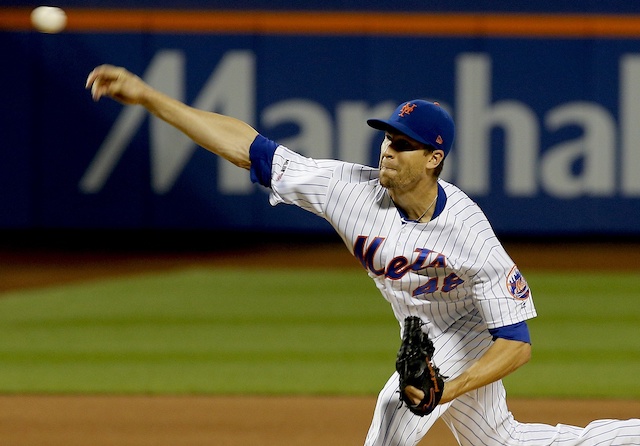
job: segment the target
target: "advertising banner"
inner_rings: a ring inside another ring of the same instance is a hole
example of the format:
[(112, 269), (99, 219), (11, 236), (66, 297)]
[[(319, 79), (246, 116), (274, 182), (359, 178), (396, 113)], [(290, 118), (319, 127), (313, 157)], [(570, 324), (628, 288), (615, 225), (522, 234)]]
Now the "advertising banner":
[(107, 99), (95, 104), (83, 86), (87, 75), (95, 66), (104, 63), (124, 66), (167, 94), (196, 107), (241, 118), (268, 137), (306, 155), (376, 165), (382, 135), (365, 125), (368, 117), (387, 117), (398, 103), (417, 97), (437, 101), (450, 111), (457, 125), (453, 151), (447, 159), (443, 178), (458, 185), (481, 205), (499, 234), (586, 234), (639, 235), (640, 224), (640, 16), (559, 15), (554, 17), (535, 15), (338, 12), (322, 13), (256, 11), (239, 16), (229, 11), (111, 11), (98, 20), (83, 10), (69, 10), (69, 28), (60, 34), (39, 34), (20, 22), (9, 26), (6, 14), (0, 33), (4, 69), (0, 71), (2, 108), (0, 154), (0, 228), (191, 228), (272, 231), (329, 231), (327, 223), (298, 209), (285, 206), (269, 207), (266, 189), (250, 183), (248, 172), (220, 161), (139, 107), (126, 107)]

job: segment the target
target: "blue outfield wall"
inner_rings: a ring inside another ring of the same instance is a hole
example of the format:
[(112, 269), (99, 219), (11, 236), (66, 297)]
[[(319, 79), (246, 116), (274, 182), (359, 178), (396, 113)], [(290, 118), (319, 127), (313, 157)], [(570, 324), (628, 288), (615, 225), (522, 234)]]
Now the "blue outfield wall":
[(137, 107), (124, 107), (108, 99), (95, 104), (83, 86), (87, 75), (98, 63), (123, 65), (161, 90), (192, 105), (242, 118), (267, 136), (309, 156), (337, 158), (376, 165), (381, 135), (366, 126), (367, 117), (388, 115), (400, 101), (420, 97), (438, 101), (450, 110), (457, 123), (457, 138), (443, 176), (459, 185), (482, 206), (499, 234), (564, 235), (640, 235), (640, 29), (636, 36), (608, 37), (374, 35), (370, 33), (327, 34), (219, 32), (192, 33), (70, 30), (53, 36), (22, 29), (0, 30), (3, 66), (0, 74), (2, 106), (0, 124), (0, 228), (233, 229), (257, 231), (307, 230), (322, 233), (330, 230), (325, 222), (290, 206), (268, 206), (266, 189), (250, 183), (246, 172), (216, 159)]

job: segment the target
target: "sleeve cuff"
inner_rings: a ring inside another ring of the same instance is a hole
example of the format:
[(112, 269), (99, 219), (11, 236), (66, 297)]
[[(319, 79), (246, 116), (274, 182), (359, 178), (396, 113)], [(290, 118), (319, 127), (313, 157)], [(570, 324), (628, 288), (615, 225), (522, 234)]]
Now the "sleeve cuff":
[(493, 340), (500, 338), (519, 341), (531, 344), (530, 335), (526, 322), (523, 321), (518, 323), (492, 329), (489, 329), (489, 331), (493, 337)]
[(250, 174), (251, 181), (254, 183), (258, 183), (266, 187), (271, 187), (271, 176), (272, 164), (275, 151), (278, 146), (275, 142), (270, 140), (262, 135), (258, 134), (254, 140), (250, 147), (250, 159), (251, 163)]

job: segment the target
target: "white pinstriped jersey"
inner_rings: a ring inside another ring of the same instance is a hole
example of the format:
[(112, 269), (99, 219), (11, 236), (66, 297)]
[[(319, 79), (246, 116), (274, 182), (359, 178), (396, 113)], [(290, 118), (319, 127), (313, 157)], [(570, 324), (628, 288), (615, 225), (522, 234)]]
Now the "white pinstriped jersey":
[[(535, 317), (536, 313), (528, 286), (512, 260), (500, 244), (482, 211), (470, 198), (455, 186), (440, 180), (436, 211), (430, 222), (420, 223), (405, 220), (378, 180), (378, 170), (370, 167), (331, 160), (312, 160), (280, 146), (276, 149), (271, 166), (271, 204), (286, 203), (297, 205), (324, 218), (332, 224), (350, 250), (362, 263), (393, 310), (402, 329), (405, 316), (416, 315), (426, 322), (435, 347), (434, 362), (445, 376), (455, 378), (490, 348), (492, 336), (487, 329), (505, 327)], [(640, 420), (596, 420), (583, 428), (561, 424), (555, 425), (517, 423), (507, 406), (505, 392), (501, 379), (436, 407), (435, 411), (424, 417), (414, 416), (405, 405), (398, 403), (399, 376), (397, 372), (392, 374), (378, 396), (371, 424), (365, 440), (365, 446), (417, 445), (438, 417), (448, 426), (461, 446), (555, 446), (640, 445)], [(259, 176), (262, 185), (270, 178)]]
[(276, 151), (273, 159), (270, 203), (274, 205), (281, 202), (297, 205), (324, 218), (334, 227), (349, 249), (363, 264), (401, 323), (407, 315), (416, 315), (428, 323), (430, 334), (435, 338), (452, 326), (466, 320), (475, 325), (481, 319), (486, 328), (496, 328), (521, 322), (536, 315), (530, 292), (523, 277), (496, 237), (483, 212), (468, 196), (452, 184), (439, 180), (440, 192), (446, 194), (446, 204), (440, 214), (429, 222), (421, 223), (405, 220), (393, 203), (385, 188), (379, 184), (377, 168), (339, 161), (309, 159), (280, 146)]

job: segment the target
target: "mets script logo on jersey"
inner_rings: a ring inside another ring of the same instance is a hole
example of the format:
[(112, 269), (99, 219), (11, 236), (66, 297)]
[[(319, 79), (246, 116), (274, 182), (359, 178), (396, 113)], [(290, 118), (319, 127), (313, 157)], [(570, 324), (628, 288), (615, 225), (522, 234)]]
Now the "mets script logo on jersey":
[(524, 277), (517, 267), (518, 266), (514, 266), (507, 277), (506, 284), (508, 290), (513, 297), (520, 300), (525, 300), (529, 298), (530, 294), (530, 290), (526, 281)]
[[(359, 236), (354, 245), (354, 255), (362, 264), (365, 269), (378, 276), (383, 276), (392, 280), (400, 280), (408, 273), (422, 270), (428, 268), (437, 268), (442, 269), (446, 267), (447, 263), (446, 257), (442, 254), (425, 248), (418, 248), (414, 249), (415, 256), (412, 260), (404, 256), (397, 256), (390, 260), (384, 267), (376, 268), (374, 264), (374, 258), (376, 253), (385, 240), (385, 237), (375, 237), (367, 246), (368, 236)], [(445, 277), (427, 277), (427, 282), (419, 286), (412, 291), (412, 295), (416, 296), (433, 293), (437, 291), (450, 292), (465, 281), (455, 274), (451, 273)]]
[(406, 103), (408, 104), (404, 104), (399, 113), (399, 116), (402, 117), (411, 113), (417, 106), (416, 104), (410, 104)]

